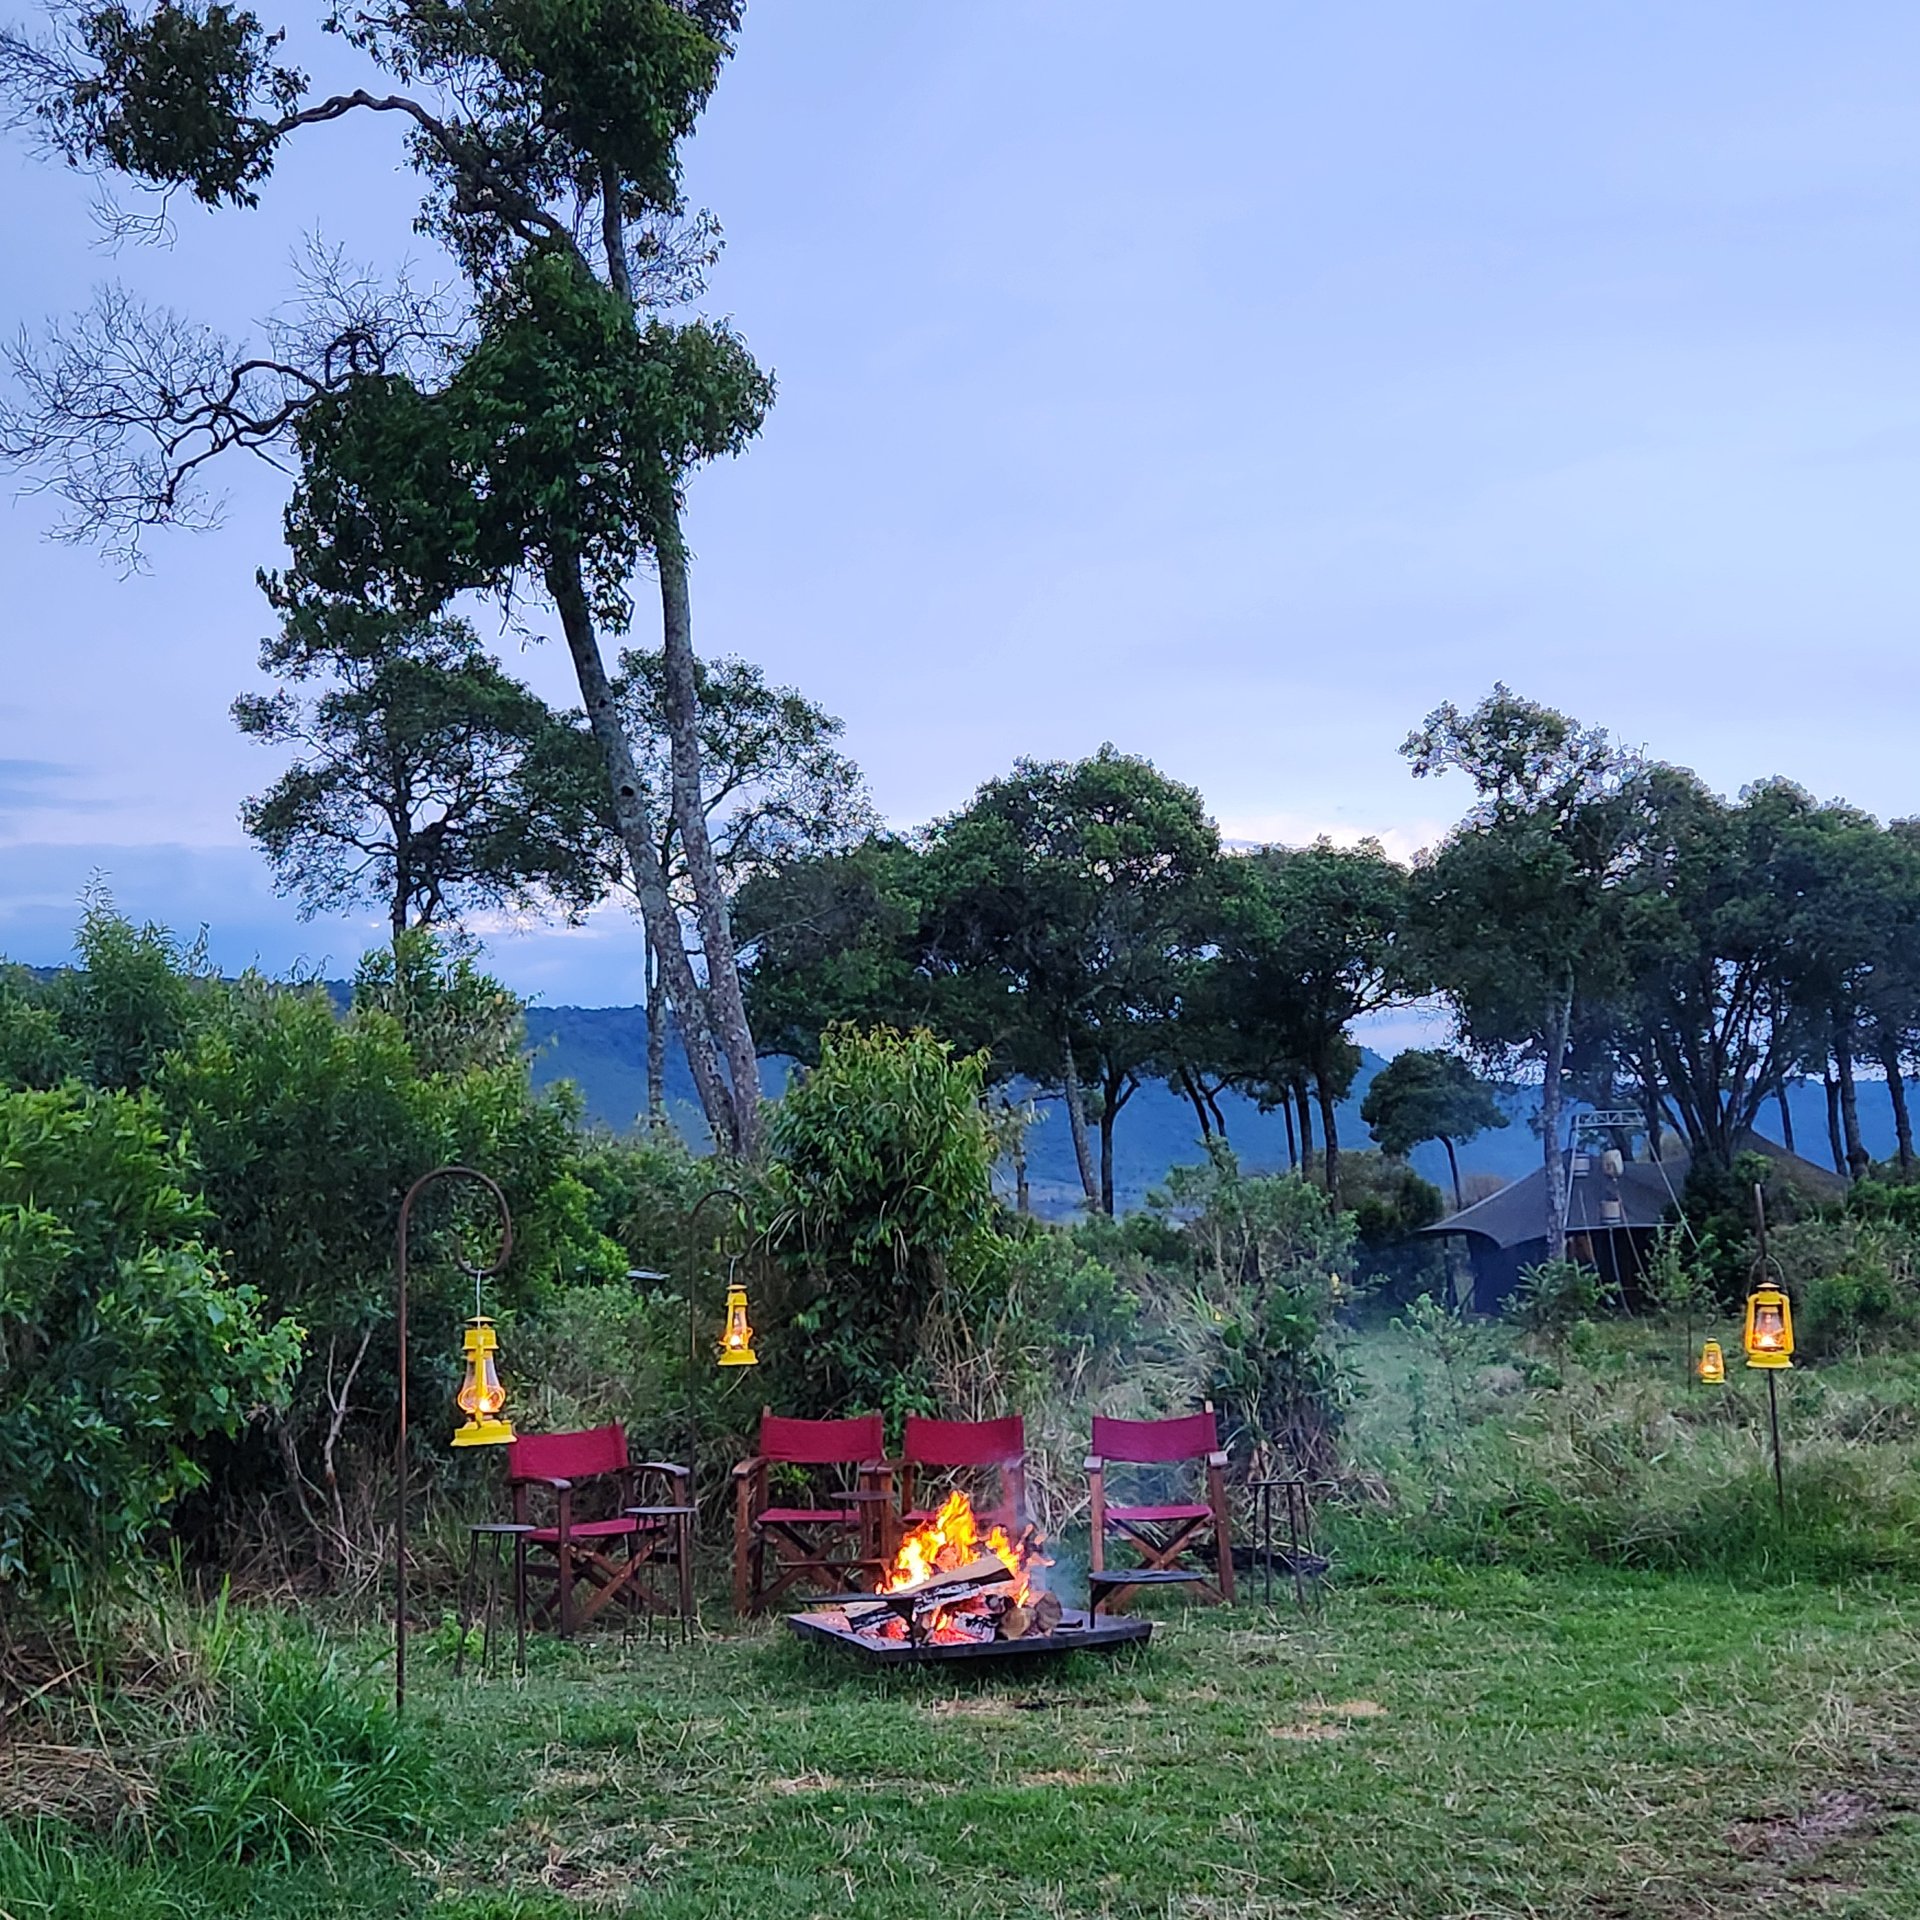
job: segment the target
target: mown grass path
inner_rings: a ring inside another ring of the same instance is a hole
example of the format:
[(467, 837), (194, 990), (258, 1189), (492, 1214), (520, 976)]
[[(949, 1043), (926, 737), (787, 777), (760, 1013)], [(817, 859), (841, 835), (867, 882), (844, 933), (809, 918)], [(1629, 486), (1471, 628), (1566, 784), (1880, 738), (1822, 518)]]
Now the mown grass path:
[(1691, 1579), (1540, 1579), (1450, 1572), (1338, 1594), (1318, 1620), (1248, 1609), (1168, 1616), (1146, 1658), (988, 1681), (854, 1672), (768, 1628), (682, 1646), (545, 1650), (527, 1686), (457, 1687), (443, 1671), (423, 1673), (417, 1716), (473, 1767), (485, 1788), (421, 1863), (437, 1915), (506, 1920), (608, 1911), (675, 1920), (955, 1920), (955, 1916), (1112, 1916), (1112, 1920), (1385, 1920), (1818, 1914), (1884, 1920), (1920, 1909), (1920, 1635), (1899, 1588), (1737, 1590)]

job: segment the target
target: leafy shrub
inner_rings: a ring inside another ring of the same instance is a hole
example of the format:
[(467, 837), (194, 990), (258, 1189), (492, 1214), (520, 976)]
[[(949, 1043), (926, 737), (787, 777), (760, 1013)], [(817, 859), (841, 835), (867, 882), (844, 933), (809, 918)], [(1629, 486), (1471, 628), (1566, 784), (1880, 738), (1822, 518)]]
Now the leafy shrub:
[(184, 1189), (185, 1170), (167, 1147), (159, 1114), (148, 1097), (69, 1088), (0, 1095), (0, 1578), (71, 1581), (113, 1572), (161, 1525), (182, 1493), (206, 1480), (202, 1443), (211, 1435), (234, 1436), (255, 1409), (283, 1402), (300, 1343), (292, 1322), (270, 1320), (255, 1289), (230, 1284), (200, 1240), (208, 1225), (207, 1210)]
[(1188, 1351), (1202, 1391), (1224, 1415), (1229, 1449), (1250, 1465), (1280, 1464), (1324, 1479), (1336, 1471), (1344, 1382), (1332, 1336), (1334, 1275), (1353, 1260), (1353, 1217), (1334, 1210), (1323, 1191), (1295, 1174), (1248, 1178), (1229, 1149), (1215, 1142), (1205, 1164), (1174, 1169), (1155, 1206), (1190, 1210), (1184, 1229), (1200, 1277), (1184, 1312), (1173, 1311), (1170, 1323)]
[(783, 1376), (809, 1408), (910, 1404), (925, 1392), (920, 1337), (922, 1323), (949, 1283), (965, 1288), (999, 1255), (992, 1177), (996, 1142), (982, 1103), (985, 1056), (961, 1056), (924, 1029), (908, 1034), (840, 1026), (822, 1036), (819, 1064), (794, 1081), (776, 1109), (770, 1131), (775, 1189), (782, 1210), (773, 1230), (795, 1279), (779, 1356)]
[(1563, 1351), (1576, 1328), (1590, 1319), (1600, 1306), (1599, 1283), (1593, 1269), (1570, 1259), (1542, 1262), (1524, 1269), (1506, 1310), (1516, 1323), (1557, 1351)]

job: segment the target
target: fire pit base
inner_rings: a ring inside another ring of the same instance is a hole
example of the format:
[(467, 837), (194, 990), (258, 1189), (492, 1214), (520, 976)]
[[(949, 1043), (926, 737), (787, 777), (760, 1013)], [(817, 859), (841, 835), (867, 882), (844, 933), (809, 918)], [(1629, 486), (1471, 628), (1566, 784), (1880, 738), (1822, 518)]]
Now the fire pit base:
[(848, 1626), (844, 1611), (836, 1609), (787, 1615), (786, 1626), (802, 1639), (839, 1648), (877, 1666), (913, 1666), (979, 1660), (1032, 1662), (1079, 1651), (1110, 1652), (1123, 1645), (1144, 1645), (1151, 1637), (1153, 1622), (1130, 1617), (1089, 1619), (1084, 1613), (1066, 1612), (1054, 1633), (1019, 1638), (915, 1644), (905, 1639), (887, 1639), (857, 1632)]

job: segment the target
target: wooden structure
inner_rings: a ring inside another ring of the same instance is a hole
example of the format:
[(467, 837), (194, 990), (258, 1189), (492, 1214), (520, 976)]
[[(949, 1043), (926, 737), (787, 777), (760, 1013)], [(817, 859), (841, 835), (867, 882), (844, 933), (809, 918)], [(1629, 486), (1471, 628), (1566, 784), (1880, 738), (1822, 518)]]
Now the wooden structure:
[[(551, 1588), (551, 1604), (545, 1608), (562, 1637), (571, 1634), (615, 1603), (637, 1610), (662, 1606), (641, 1577), (672, 1563), (676, 1576), (674, 1587), (683, 1615), (690, 1602), (691, 1493), (687, 1468), (667, 1461), (631, 1462), (625, 1429), (617, 1423), (593, 1429), (517, 1438), (506, 1449), (515, 1524), (530, 1528), (524, 1537), (527, 1584)], [(636, 1511), (638, 1491), (650, 1480), (666, 1484), (667, 1499), (654, 1508)], [(534, 1522), (531, 1505), (536, 1494), (551, 1500), (552, 1522)], [(544, 1596), (530, 1593), (529, 1606), (540, 1612)]]
[[(1215, 1600), (1230, 1603), (1235, 1599), (1230, 1517), (1224, 1479), (1227, 1456), (1219, 1447), (1214, 1408), (1208, 1402), (1202, 1412), (1170, 1419), (1139, 1421), (1094, 1416), (1091, 1452), (1086, 1462), (1091, 1494), (1091, 1572), (1100, 1579), (1102, 1610), (1124, 1607), (1133, 1587), (1107, 1576), (1106, 1550), (1109, 1538), (1123, 1542), (1139, 1556), (1139, 1571), (1166, 1577), (1204, 1568), (1195, 1583)], [(1115, 1505), (1108, 1500), (1107, 1469), (1111, 1466), (1193, 1467), (1205, 1498)]]
[[(893, 1491), (891, 1466), (886, 1459), (882, 1416), (877, 1413), (824, 1421), (783, 1417), (764, 1410), (756, 1454), (734, 1467), (735, 1521), (733, 1584), (735, 1612), (759, 1613), (797, 1587), (836, 1593), (876, 1578), (885, 1565)], [(775, 1467), (806, 1469), (830, 1482), (806, 1506), (778, 1504), (770, 1490)]]

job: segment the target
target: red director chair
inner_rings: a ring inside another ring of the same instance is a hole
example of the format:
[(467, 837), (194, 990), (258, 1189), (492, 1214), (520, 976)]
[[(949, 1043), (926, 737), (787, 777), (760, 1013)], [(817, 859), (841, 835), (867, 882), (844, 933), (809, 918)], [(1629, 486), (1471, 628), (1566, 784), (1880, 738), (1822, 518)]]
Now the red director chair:
[[(759, 1613), (796, 1587), (840, 1593), (879, 1573), (885, 1563), (886, 1512), (892, 1502), (892, 1470), (886, 1460), (882, 1416), (877, 1413), (823, 1420), (782, 1417), (763, 1410), (757, 1453), (734, 1468), (735, 1508), (734, 1601), (736, 1613)], [(813, 1478), (830, 1483), (805, 1505), (780, 1505), (770, 1490), (773, 1467), (813, 1468)]]
[[(1223, 1473), (1229, 1457), (1219, 1447), (1214, 1410), (1209, 1402), (1200, 1413), (1148, 1422), (1094, 1416), (1091, 1454), (1086, 1462), (1091, 1494), (1091, 1575), (1100, 1604), (1122, 1606), (1136, 1585), (1175, 1583), (1197, 1585), (1215, 1600), (1231, 1603), (1235, 1597), (1229, 1514)], [(1109, 1505), (1105, 1480), (1108, 1465), (1198, 1467), (1205, 1498), (1132, 1505)], [(1124, 1542), (1138, 1556), (1140, 1580), (1128, 1582), (1133, 1566), (1106, 1569), (1106, 1548), (1109, 1538)]]

